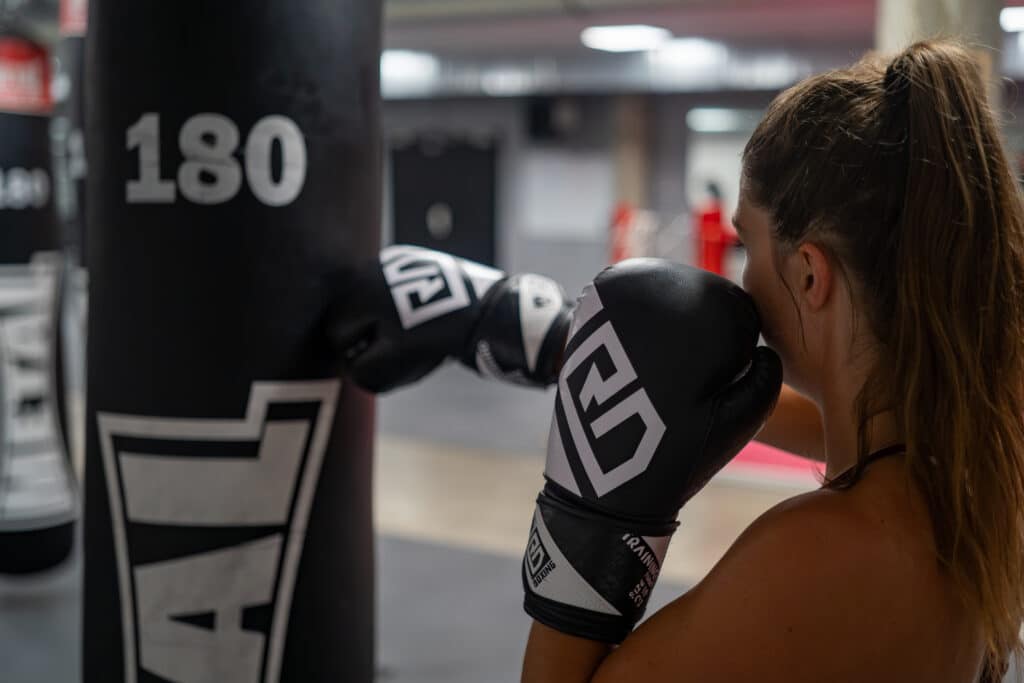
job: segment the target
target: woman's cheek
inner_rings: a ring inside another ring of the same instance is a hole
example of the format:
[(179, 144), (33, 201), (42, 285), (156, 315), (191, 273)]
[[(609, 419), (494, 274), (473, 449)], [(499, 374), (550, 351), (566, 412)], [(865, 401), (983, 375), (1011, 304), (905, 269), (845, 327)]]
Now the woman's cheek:
[(748, 255), (742, 272), (741, 283), (743, 288), (752, 298), (759, 313), (763, 318), (765, 311), (765, 302), (763, 299), (763, 287), (761, 284), (761, 279), (758, 274), (758, 269), (754, 263), (753, 259)]
[(742, 286), (752, 297), (757, 298), (758, 285), (757, 268), (754, 261), (753, 255), (748, 251), (744, 263), (741, 278), (741, 282)]

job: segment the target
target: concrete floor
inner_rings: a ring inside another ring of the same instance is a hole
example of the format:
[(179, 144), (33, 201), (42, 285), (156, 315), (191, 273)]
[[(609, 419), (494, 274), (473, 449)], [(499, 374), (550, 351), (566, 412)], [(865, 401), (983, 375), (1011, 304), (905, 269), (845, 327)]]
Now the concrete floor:
[(79, 640), (80, 598), (80, 563), (77, 556), (68, 564), (46, 574), (28, 577), (0, 579), (0, 680), (13, 683), (72, 683), (78, 681), (80, 651)]
[(447, 364), (417, 384), (396, 391), (378, 399), (378, 427), (381, 434), (396, 435), (437, 443), (447, 443), (492, 453), (543, 454), (546, 447), (555, 394), (554, 389), (540, 390), (481, 380), (471, 371), (458, 364)]
[[(512, 557), (378, 535), (377, 560), (379, 581), (378, 604), (378, 681), (389, 683), (482, 683), (516, 681), (530, 621), (523, 611), (518, 561)], [(77, 555), (70, 564), (50, 574), (22, 580), (0, 579), (0, 680), (4, 683), (76, 683), (79, 679), (80, 562)], [(682, 586), (664, 581), (655, 591), (651, 611), (680, 594)]]

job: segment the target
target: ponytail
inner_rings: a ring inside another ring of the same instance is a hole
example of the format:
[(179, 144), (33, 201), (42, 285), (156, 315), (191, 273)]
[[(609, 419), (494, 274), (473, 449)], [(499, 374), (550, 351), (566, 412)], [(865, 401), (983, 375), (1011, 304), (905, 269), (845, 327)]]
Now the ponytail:
[[(965, 48), (948, 41), (924, 41), (911, 46), (887, 63), (870, 56), (850, 68), (819, 75), (782, 94), (773, 104), (744, 151), (744, 169), (755, 200), (770, 211), (776, 223), (776, 236), (784, 245), (817, 239), (834, 246), (843, 268), (861, 284), (868, 321), (881, 346), (880, 361), (858, 396), (860, 456), (867, 455), (867, 421), (881, 410), (894, 410), (904, 432), (909, 476), (928, 504), (938, 559), (984, 630), (989, 676), (1004, 670), (1009, 653), (1020, 648), (1019, 632), (1024, 616), (1024, 259), (1024, 211), (977, 65)], [(830, 484), (834, 489), (854, 485), (861, 471), (855, 467), (851, 476)]]

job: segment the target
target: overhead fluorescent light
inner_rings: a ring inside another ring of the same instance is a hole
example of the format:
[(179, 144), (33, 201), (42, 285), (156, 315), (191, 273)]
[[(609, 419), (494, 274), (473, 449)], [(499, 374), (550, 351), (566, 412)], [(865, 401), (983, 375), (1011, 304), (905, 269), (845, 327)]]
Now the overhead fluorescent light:
[(1006, 7), (1001, 10), (1000, 15), (1000, 24), (1003, 30), (1007, 32), (1020, 32), (1024, 31), (1024, 7)]
[(690, 38), (678, 38), (665, 42), (659, 46), (648, 55), (650, 62), (662, 67), (683, 68), (704, 68), (721, 64), (728, 59), (728, 50), (726, 46), (717, 42), (701, 38), (688, 37)]
[(408, 84), (423, 83), (428, 86), (439, 74), (440, 66), (438, 59), (429, 53), (405, 50), (384, 50), (381, 56), (380, 67), (382, 80), (391, 83)]
[(512, 96), (525, 94), (529, 92), (534, 84), (530, 73), (524, 69), (513, 67), (498, 67), (485, 71), (481, 76), (480, 86), (484, 93), (491, 96)]
[(749, 131), (755, 129), (761, 113), (755, 110), (749, 110), (722, 108), (693, 108), (688, 111), (685, 118), (687, 126), (690, 130), (700, 133), (729, 133)]
[(581, 34), (581, 41), (587, 47), (597, 50), (612, 52), (627, 52), (646, 51), (655, 49), (672, 38), (671, 31), (660, 27), (638, 24), (633, 25), (595, 26), (584, 29)]
[(747, 89), (778, 89), (786, 87), (798, 81), (802, 75), (809, 75), (815, 71), (807, 62), (783, 53), (768, 55), (739, 59), (731, 62), (726, 74), (727, 81)]

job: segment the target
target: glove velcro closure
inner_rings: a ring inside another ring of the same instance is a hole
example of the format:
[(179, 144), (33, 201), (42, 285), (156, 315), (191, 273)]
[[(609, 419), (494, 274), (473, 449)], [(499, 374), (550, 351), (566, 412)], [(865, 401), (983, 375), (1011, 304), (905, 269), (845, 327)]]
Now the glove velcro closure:
[(658, 524), (633, 523), (582, 507), (580, 503), (564, 499), (550, 486), (539, 495), (522, 568), (522, 578), (525, 591), (524, 608), (531, 617), (548, 626), (571, 635), (611, 643), (621, 642), (643, 616), (676, 523)]

